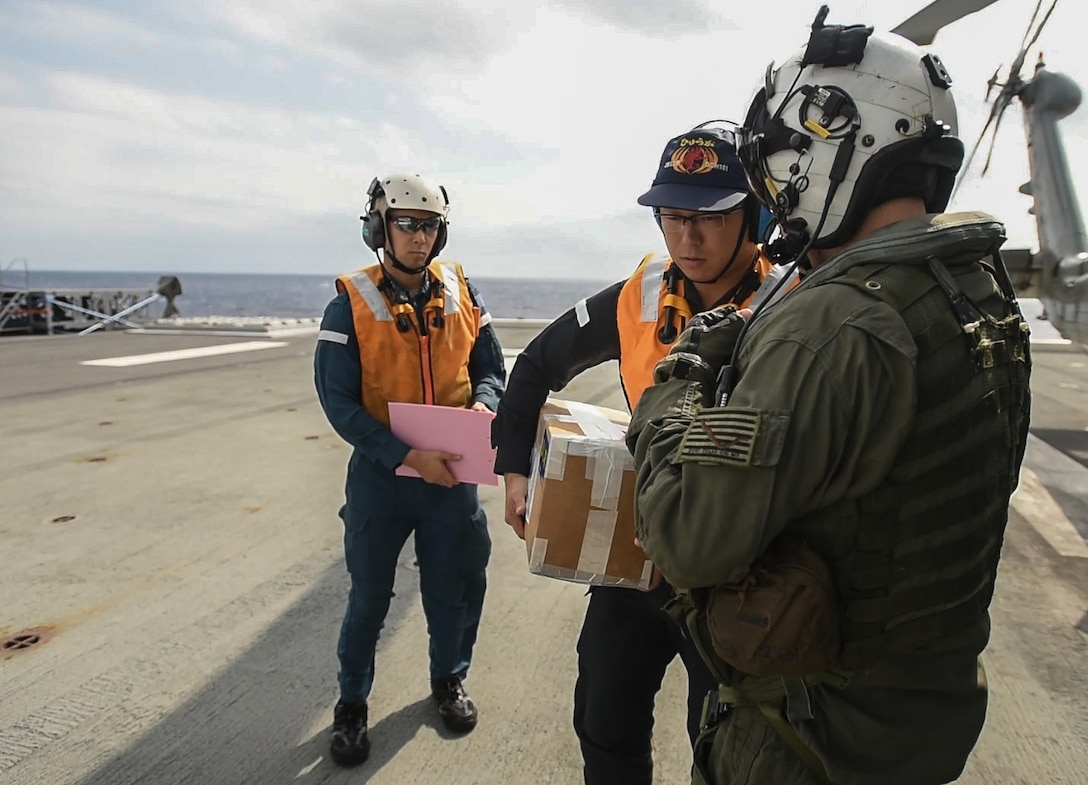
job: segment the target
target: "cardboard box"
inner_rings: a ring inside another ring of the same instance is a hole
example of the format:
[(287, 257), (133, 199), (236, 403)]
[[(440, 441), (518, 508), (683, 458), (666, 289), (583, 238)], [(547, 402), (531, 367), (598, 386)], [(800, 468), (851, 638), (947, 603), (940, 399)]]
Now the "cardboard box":
[(634, 543), (634, 466), (623, 439), (629, 419), (628, 413), (577, 402), (549, 399), (542, 411), (533, 453), (526, 508), (526, 543), (531, 573), (585, 584), (647, 588), (653, 565)]

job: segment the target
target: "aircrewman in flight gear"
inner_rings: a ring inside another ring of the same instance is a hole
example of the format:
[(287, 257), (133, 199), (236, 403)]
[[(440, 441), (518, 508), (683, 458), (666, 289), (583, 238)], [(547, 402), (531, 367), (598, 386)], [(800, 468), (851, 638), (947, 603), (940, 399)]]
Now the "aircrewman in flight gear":
[(663, 361), (634, 413), (627, 437), (636, 465), (636, 531), (645, 551), (679, 593), (669, 610), (688, 630), (717, 679), (696, 745), (694, 782), (712, 785), (938, 785), (958, 778), (983, 726), (988, 695), (979, 657), (990, 635), (989, 610), (1011, 494), (1016, 486), (1029, 426), (1029, 337), (998, 251), (1005, 237), (1001, 223), (982, 213), (943, 213), (963, 157), (948, 74), (938, 58), (893, 35), (874, 35), (871, 27), (826, 25), (823, 7), (806, 47), (769, 71), (740, 132), (740, 155), (755, 192), (773, 213), (805, 275), (785, 298), (749, 316), (725, 308), (697, 317), (671, 351), (699, 355), (703, 368), (678, 375)]

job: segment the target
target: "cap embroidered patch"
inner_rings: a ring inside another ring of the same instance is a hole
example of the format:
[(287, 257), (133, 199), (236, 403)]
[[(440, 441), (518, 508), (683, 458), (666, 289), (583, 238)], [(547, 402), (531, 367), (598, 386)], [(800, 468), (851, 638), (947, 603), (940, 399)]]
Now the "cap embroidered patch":
[(690, 424), (681, 442), (678, 456), (679, 460), (718, 465), (751, 466), (755, 443), (762, 420), (762, 411), (753, 409), (723, 407), (703, 409)]
[(670, 163), (674, 170), (688, 175), (703, 174), (713, 171), (719, 164), (719, 158), (712, 144), (700, 139), (694, 140), (682, 139), (680, 145), (672, 155)]

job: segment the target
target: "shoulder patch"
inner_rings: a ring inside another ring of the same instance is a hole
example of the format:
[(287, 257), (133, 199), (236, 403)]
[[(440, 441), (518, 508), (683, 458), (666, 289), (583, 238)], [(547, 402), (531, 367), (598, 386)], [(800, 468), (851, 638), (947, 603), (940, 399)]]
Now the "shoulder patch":
[(679, 447), (678, 460), (704, 464), (746, 467), (775, 465), (780, 454), (789, 419), (788, 415), (741, 407), (716, 407), (700, 410), (687, 428)]

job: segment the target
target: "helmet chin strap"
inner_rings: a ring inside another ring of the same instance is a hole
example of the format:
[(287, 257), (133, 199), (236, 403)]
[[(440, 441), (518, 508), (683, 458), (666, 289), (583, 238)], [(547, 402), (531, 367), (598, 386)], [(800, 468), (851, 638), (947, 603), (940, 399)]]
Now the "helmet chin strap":
[[(387, 248), (384, 251), (384, 257), (392, 261), (392, 266), (396, 269), (406, 274), (415, 276), (423, 274), (428, 268), (429, 260), (421, 266), (417, 268), (411, 268), (405, 265)], [(381, 258), (378, 263), (383, 263)]]

